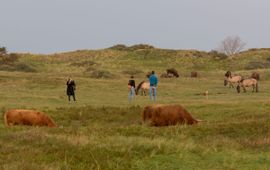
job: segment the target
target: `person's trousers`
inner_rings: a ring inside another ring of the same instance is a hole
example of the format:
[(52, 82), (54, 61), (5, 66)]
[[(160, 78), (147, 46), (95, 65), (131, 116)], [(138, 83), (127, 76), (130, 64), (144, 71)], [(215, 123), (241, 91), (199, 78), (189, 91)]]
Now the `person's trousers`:
[(134, 100), (135, 94), (135, 89), (132, 85), (129, 92), (128, 100), (129, 99), (130, 102), (133, 98)]
[(154, 86), (150, 86), (149, 93), (151, 101), (152, 100), (156, 101), (156, 88), (158, 87)]
[(68, 99), (70, 102), (70, 96), (74, 97), (73, 98), (73, 101), (76, 101), (75, 96), (75, 94), (71, 95), (68, 95)]

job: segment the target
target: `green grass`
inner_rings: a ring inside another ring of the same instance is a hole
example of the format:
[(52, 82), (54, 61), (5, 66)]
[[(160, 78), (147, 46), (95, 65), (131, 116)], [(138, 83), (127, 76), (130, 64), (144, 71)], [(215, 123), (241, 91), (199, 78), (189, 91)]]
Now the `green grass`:
[[(46, 56), (40, 55), (24, 54), (18, 61), (32, 64), (37, 71), (33, 73), (29, 72), (16, 72), (0, 71), (0, 104), (1, 112), (13, 108), (37, 109), (48, 113), (60, 127), (53, 129), (21, 126), (6, 128), (0, 120), (0, 169), (132, 169), (152, 170), (176, 169), (270, 169), (270, 106), (269, 102), (270, 96), (270, 69), (250, 70), (245, 70), (245, 66), (252, 61), (256, 60), (262, 62), (267, 61), (270, 53), (267, 49), (243, 52), (235, 59), (218, 60), (211, 57), (205, 52), (152, 49), (150, 50), (122, 51), (112, 50), (88, 51), (80, 51)], [(129, 68), (134, 68), (136, 82), (147, 80), (145, 76), (148, 71), (155, 70), (159, 76), (165, 69), (175, 67), (180, 72), (180, 79), (159, 79), (158, 94), (158, 103), (178, 103), (184, 105), (196, 118), (206, 120), (195, 126), (152, 127), (141, 124), (140, 113), (144, 105), (153, 104), (147, 96), (136, 96), (134, 103), (128, 103), (127, 97), (127, 82), (130, 75)], [(235, 89), (231, 89), (223, 86), (223, 78), (225, 71), (230, 69), (247, 77), (254, 71), (260, 72), (262, 79), (259, 83), (259, 93), (252, 93), (250, 88), (246, 93), (237, 94)], [(65, 88), (66, 78), (70, 75), (75, 79), (77, 86), (76, 94), (78, 101), (74, 103), (68, 103)], [(90, 78), (86, 70), (90, 67), (96, 70), (107, 70), (115, 77), (98, 79)], [(190, 78), (190, 73), (193, 69), (199, 72), (199, 78)], [(208, 99), (202, 95), (206, 90), (210, 91)]]

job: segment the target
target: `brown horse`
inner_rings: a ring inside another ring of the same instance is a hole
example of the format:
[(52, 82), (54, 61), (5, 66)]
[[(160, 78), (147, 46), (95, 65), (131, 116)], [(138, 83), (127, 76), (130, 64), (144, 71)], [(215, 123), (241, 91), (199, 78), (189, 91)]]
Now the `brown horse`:
[(141, 89), (141, 95), (145, 95), (146, 97), (147, 92), (150, 88), (150, 83), (148, 82), (143, 81), (139, 83), (135, 90), (136, 95), (138, 95), (138, 93)]
[(242, 86), (244, 92), (246, 92), (246, 87), (250, 87), (251, 86), (253, 87), (253, 91), (252, 92), (256, 91), (257, 93), (258, 91), (258, 81), (256, 79), (252, 78), (247, 78), (249, 79), (244, 79), (239, 82), (237, 86), (237, 91), (239, 94), (241, 90), (240, 90)]
[(233, 87), (234, 89), (234, 85), (232, 85), (238, 83), (242, 80), (242, 76), (238, 75), (234, 75), (234, 76), (225, 77), (224, 82), (224, 86), (226, 86), (229, 82), (229, 87)]

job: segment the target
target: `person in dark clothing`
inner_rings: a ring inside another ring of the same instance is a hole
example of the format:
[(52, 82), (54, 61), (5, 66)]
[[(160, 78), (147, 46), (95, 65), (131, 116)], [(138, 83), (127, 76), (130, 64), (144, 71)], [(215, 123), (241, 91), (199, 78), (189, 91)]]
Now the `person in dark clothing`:
[(74, 101), (76, 101), (75, 96), (75, 90), (76, 88), (75, 81), (70, 78), (69, 77), (66, 84), (67, 86), (67, 92), (69, 102), (70, 100), (70, 96), (72, 96)]
[(131, 78), (128, 83), (129, 93), (129, 97), (128, 95), (129, 102), (133, 101), (131, 100), (134, 99), (135, 95), (135, 81), (133, 76), (131, 76)]

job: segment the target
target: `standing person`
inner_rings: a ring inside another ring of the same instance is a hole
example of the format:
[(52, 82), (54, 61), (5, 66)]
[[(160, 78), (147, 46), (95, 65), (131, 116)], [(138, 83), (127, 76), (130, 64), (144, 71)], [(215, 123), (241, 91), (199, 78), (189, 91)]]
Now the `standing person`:
[(70, 101), (70, 96), (72, 96), (75, 103), (76, 100), (75, 97), (75, 90), (76, 88), (75, 81), (73, 80), (69, 77), (66, 84), (67, 86), (67, 92), (69, 103)]
[(131, 78), (128, 82), (129, 94), (128, 98), (130, 103), (132, 100), (133, 98), (134, 100), (135, 94), (135, 81), (133, 76), (129, 77)]
[(149, 90), (150, 94), (150, 99), (156, 101), (156, 90), (158, 82), (158, 80), (157, 76), (156, 76), (154, 71), (152, 71), (150, 78), (149, 76), (150, 88), (150, 92)]

